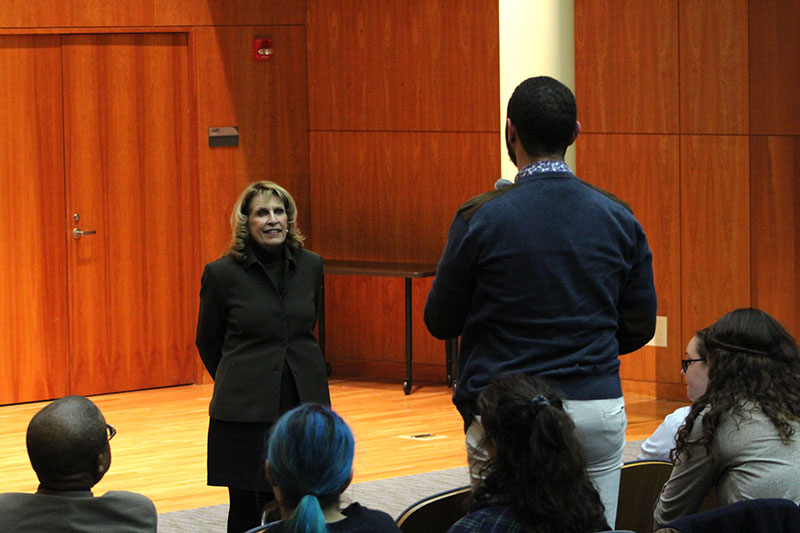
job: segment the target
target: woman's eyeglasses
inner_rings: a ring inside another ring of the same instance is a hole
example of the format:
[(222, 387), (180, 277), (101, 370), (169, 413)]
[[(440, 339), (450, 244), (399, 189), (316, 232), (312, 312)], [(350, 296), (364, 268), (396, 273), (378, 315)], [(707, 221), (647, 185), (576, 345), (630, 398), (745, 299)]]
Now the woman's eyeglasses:
[(116, 429), (112, 426), (110, 424), (106, 424), (106, 427), (108, 435), (108, 439), (109, 441), (114, 437), (116, 433)]
[(706, 359), (699, 358), (697, 359), (682, 359), (681, 362), (681, 367), (683, 372), (686, 373), (688, 370), (690, 364), (694, 362), (704, 362), (705, 360)]

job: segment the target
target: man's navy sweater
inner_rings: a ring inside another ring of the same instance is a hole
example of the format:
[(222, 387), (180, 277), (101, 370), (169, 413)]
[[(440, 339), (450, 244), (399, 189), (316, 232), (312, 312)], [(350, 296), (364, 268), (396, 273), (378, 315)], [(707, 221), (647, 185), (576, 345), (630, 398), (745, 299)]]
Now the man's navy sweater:
[(453, 401), (468, 425), (476, 411), (476, 397), (496, 374), (520, 373), (548, 378), (558, 387), (565, 398), (581, 400), (617, 398), (622, 396), (618, 355), (638, 349), (654, 335), (656, 303), (651, 254), (644, 231), (625, 204), (567, 172), (545, 172), (528, 175), (520, 173), (514, 186), (480, 195), (466, 202), (455, 216), (425, 309), (425, 322), (432, 334), (440, 339), (462, 336), (458, 382)]

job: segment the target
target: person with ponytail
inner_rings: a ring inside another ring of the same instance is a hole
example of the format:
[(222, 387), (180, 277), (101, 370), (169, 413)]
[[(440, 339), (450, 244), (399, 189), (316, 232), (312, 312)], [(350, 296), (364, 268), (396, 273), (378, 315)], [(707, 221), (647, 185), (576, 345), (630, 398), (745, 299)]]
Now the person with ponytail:
[(397, 533), (399, 530), (391, 516), (383, 512), (367, 509), (356, 502), (340, 510), (340, 496), (351, 482), (354, 451), (354, 440), (351, 430), (341, 417), (329, 408), (319, 404), (309, 403), (293, 409), (281, 417), (274, 426), (268, 445), (266, 472), (280, 508), (282, 521), (267, 529), (271, 533), (310, 533), (343, 532)]
[(518, 374), (498, 378), (480, 393), (477, 403), (485, 434), (483, 446), (489, 453), (489, 458), (482, 469), (479, 483), (473, 489), (469, 514), (455, 523), (450, 529), (451, 533), (484, 532), (584, 533), (610, 530), (604, 516), (604, 507), (598, 493), (587, 475), (582, 447), (576, 436), (574, 424), (563, 408), (561, 400), (550, 386), (539, 378)]
[(718, 505), (759, 498), (781, 498), (800, 503), (800, 438), (797, 433), (800, 428), (800, 351), (794, 339), (772, 316), (758, 309), (746, 308), (732, 311), (695, 335), (687, 350), (691, 361), (707, 366), (708, 380), (705, 393), (695, 400), (683, 425), (678, 431), (675, 448), (672, 452), (673, 471), (662, 491), (654, 511), (655, 524), (662, 525), (698, 511), (703, 501), (714, 487)]

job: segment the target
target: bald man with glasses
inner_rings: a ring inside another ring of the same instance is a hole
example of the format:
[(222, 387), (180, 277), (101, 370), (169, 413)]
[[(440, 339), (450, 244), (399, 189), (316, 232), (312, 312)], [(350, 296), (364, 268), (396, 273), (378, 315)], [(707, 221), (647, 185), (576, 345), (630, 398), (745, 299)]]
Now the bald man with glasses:
[(153, 502), (144, 495), (125, 491), (110, 491), (97, 498), (90, 489), (100, 481), (108, 470), (111, 462), (110, 441), (117, 431), (106, 422), (98, 407), (87, 398), (80, 396), (68, 396), (53, 401), (38, 412), (29, 423), (26, 439), (29, 458), (40, 483), (36, 494), (12, 493), (0, 494), (0, 532), (26, 532), (37, 531), (60, 532), (155, 532), (157, 527), (157, 514)]

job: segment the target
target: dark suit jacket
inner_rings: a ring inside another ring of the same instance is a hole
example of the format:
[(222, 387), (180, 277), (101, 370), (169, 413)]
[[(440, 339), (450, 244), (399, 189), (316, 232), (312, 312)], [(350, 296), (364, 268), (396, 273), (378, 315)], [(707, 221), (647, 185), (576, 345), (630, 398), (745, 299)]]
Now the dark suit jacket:
[(710, 510), (686, 516), (668, 524), (663, 528), (671, 528), (675, 531), (686, 533), (795, 533), (800, 530), (800, 509), (793, 501), (784, 499), (755, 499), (740, 501)]
[(215, 382), (209, 413), (213, 419), (242, 422), (271, 422), (279, 417), (280, 385), (285, 362), (294, 376), (301, 402), (315, 402), (331, 405), (323, 356), (314, 334), (323, 281), (323, 260), (318, 254), (305, 250), (295, 253), (285, 246), (284, 269), (285, 292), (283, 298), (262, 265), (251, 251), (246, 251), (246, 259), (240, 263), (233, 256), (227, 255), (206, 265), (203, 273), (196, 343), (200, 356)]
[(99, 497), (94, 497), (90, 491), (64, 491), (54, 492), (41, 490), (35, 494), (19, 493), (0, 494), (0, 530), (4, 533), (42, 531), (53, 533), (90, 533), (103, 532), (126, 533), (156, 533), (157, 517), (155, 506), (149, 498), (140, 494), (124, 491), (110, 491)]

